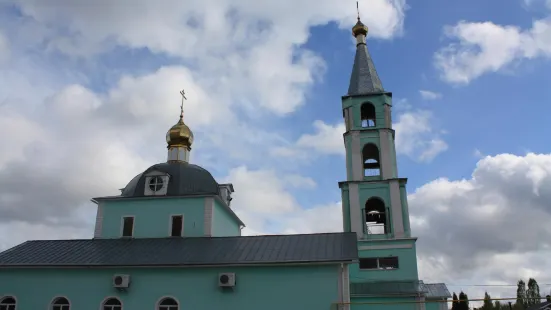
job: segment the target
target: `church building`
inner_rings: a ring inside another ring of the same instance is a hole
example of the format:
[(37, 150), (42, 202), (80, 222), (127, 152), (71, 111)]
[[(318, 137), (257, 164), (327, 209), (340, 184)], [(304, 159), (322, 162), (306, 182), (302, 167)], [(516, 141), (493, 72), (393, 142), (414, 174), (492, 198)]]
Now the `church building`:
[(199, 310), (230, 309), (297, 310), (322, 309), (445, 310), (450, 294), (444, 283), (426, 284), (418, 279), (415, 237), (411, 233), (406, 190), (406, 179), (398, 177), (394, 137), (391, 114), (392, 94), (384, 90), (366, 45), (367, 27), (359, 19), (352, 32), (356, 40), (356, 52), (348, 93), (341, 99), (346, 130), (344, 134), (347, 180), (339, 183), (342, 195), (343, 232), (310, 234), (242, 236), (241, 231), (245, 225), (232, 209), (233, 184), (219, 184), (208, 171), (189, 160), (194, 134), (184, 122), (183, 108), (178, 122), (168, 130), (166, 137), (168, 152), (167, 161), (153, 165), (132, 179), (121, 191), (120, 195), (94, 198), (97, 210), (93, 239), (78, 240), (42, 240), (28, 241), (0, 253), (0, 310), (123, 310), (140, 309), (163, 310)]

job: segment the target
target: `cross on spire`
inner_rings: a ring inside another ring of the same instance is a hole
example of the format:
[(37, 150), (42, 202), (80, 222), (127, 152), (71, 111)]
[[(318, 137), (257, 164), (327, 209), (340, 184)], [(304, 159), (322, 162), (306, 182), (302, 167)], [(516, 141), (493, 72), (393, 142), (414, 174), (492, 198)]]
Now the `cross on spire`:
[(188, 100), (187, 99), (185, 96), (185, 92), (183, 88), (180, 92), (180, 93), (182, 97), (181, 107), (181, 111), (180, 118), (183, 119), (183, 108), (184, 100)]
[(359, 22), (360, 19), (359, 4), (359, 1), (358, 0), (356, 1), (357, 7), (357, 18)]

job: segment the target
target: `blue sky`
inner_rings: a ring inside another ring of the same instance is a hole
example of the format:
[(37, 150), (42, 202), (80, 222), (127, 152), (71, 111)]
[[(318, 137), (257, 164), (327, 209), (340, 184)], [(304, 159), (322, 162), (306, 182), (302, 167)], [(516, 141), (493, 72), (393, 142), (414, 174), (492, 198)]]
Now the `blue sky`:
[[(56, 1), (0, 1), (0, 126), (0, 139), (6, 147), (0, 149), (0, 231), (19, 236), (0, 240), (0, 249), (28, 239), (90, 237), (95, 209), (89, 203), (90, 197), (115, 194), (135, 175), (166, 158), (165, 132), (177, 121), (180, 88), (186, 88), (185, 120), (196, 134), (191, 161), (207, 168), (221, 182), (232, 182), (236, 189), (234, 208), (248, 226), (248, 233), (306, 233), (341, 230), (340, 191), (336, 182), (345, 180), (342, 134), (344, 130), (340, 98), (347, 90), (355, 49), (350, 29), (355, 22), (355, 2), (296, 0), (292, 9), (277, 1), (174, 1), (162, 6), (139, 0), (131, 7), (115, 2), (85, 8)], [(449, 283), (510, 284), (522, 277), (534, 276), (541, 282), (551, 282), (547, 274), (551, 232), (542, 228), (551, 212), (551, 153), (543, 136), (549, 128), (551, 33), (551, 2), (543, 0), (479, 1), (452, 1), (360, 0), (361, 19), (370, 27), (368, 46), (385, 89), (393, 93), (393, 113), (400, 177), (407, 177), (413, 234), (419, 237), (418, 254), (421, 278)], [(510, 288), (490, 288), (493, 297), (510, 295)], [(519, 223), (518, 214), (520, 207), (527, 224)], [(469, 295), (482, 296), (483, 290), (470, 290)], [(469, 261), (469, 267), (454, 268)], [(56, 178), (62, 186), (51, 185)]]

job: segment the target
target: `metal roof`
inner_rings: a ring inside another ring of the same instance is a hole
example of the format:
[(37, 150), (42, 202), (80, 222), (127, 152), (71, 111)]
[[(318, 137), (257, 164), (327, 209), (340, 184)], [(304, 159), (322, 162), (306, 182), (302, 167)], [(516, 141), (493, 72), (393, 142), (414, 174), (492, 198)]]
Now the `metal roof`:
[(367, 47), (366, 43), (358, 43), (352, 72), (348, 92), (348, 96), (372, 94), (384, 92), (384, 90)]
[(0, 268), (19, 267), (60, 267), (81, 266), (85, 267), (118, 266), (190, 266), (268, 264), (289, 263), (336, 262), (356, 261), (358, 257), (355, 233), (326, 233), (322, 234), (245, 236), (235, 237), (202, 237), (123, 239), (50, 240), (46, 241), (29, 241), (0, 253)]
[(432, 283), (430, 284), (422, 284), (423, 290), (426, 292), (425, 295), (426, 298), (451, 298), (452, 296), (444, 283)]
[(154, 165), (132, 179), (122, 191), (121, 196), (126, 197), (141, 197), (145, 196), (144, 190), (146, 174), (151, 171), (158, 171), (166, 173), (170, 175), (166, 196), (205, 195), (219, 195), (219, 188), (218, 184), (210, 173), (202, 167), (196, 165), (183, 162), (169, 162)]

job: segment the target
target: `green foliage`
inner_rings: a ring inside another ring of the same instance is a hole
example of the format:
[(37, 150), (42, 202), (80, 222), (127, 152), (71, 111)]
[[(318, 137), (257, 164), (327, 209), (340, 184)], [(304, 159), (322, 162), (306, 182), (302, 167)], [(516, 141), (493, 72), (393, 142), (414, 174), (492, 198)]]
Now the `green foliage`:
[(530, 278), (528, 282), (528, 290), (527, 288), (526, 293), (525, 306), (527, 307), (541, 303), (541, 297), (539, 287), (536, 280), (532, 278)]
[(483, 303), (483, 307), (482, 305), (481, 310), (492, 310), (493, 308), (493, 304), (491, 298), (491, 296), (487, 293), (489, 292), (485, 292), (484, 300)]
[(462, 291), (461, 291), (459, 295), (459, 300), (458, 309), (456, 310), (469, 310), (469, 302), (467, 294)]
[(453, 296), (452, 302), (452, 306), (451, 310), (459, 310), (459, 302), (458, 297), (454, 291)]
[(526, 302), (525, 304), (526, 296), (526, 286), (524, 281), (523, 280), (519, 280), (517, 284), (517, 296), (514, 310), (521, 310), (526, 308)]

